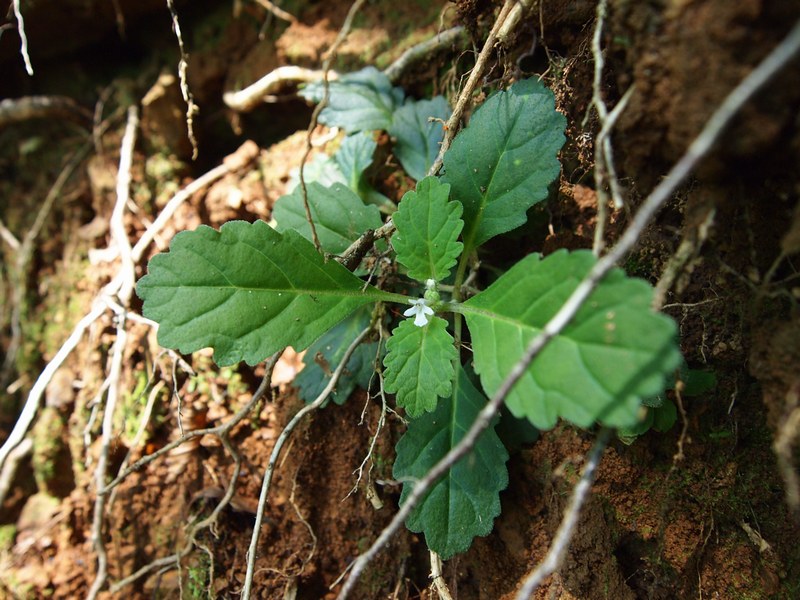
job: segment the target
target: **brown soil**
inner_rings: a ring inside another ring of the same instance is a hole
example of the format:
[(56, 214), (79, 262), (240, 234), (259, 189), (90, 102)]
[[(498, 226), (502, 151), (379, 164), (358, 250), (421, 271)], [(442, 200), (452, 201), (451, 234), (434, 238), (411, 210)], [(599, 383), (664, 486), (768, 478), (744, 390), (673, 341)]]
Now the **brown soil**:
[[(724, 139), (660, 215), (623, 266), (630, 273), (657, 282), (684, 240), (696, 239), (665, 298), (663, 310), (679, 323), (683, 353), (691, 367), (715, 373), (716, 388), (700, 396), (677, 398), (685, 412), (670, 433), (650, 432), (629, 446), (615, 440), (604, 455), (592, 494), (562, 567), (535, 595), (541, 599), (797, 598), (800, 594), (800, 529), (785, 501), (798, 456), (792, 419), (800, 404), (797, 254), (799, 244), (800, 61), (795, 61), (739, 115)], [(80, 41), (55, 36), (65, 17), (33, 8), (26, 15), (37, 78), (24, 79), (9, 31), (0, 40), (0, 64), (9, 74), (8, 97), (39, 93), (67, 95), (92, 108), (102, 88), (106, 117), (130, 101), (147, 97), (133, 171), (135, 205), (126, 225), (135, 240), (176, 190), (230, 154), (248, 165), (197, 194), (180, 208), (152, 250), (164, 249), (177, 231), (234, 219), (267, 219), (301, 159), (310, 109), (295, 100), (262, 107), (248, 115), (232, 115), (221, 103), (222, 92), (248, 84), (277, 65), (316, 66), (336, 35), (350, 2), (282, 2), (300, 21), (290, 25), (274, 19), (256, 2), (188, 5), (177, 1), (190, 54), (190, 85), (202, 110), (196, 121), (202, 159), (190, 163), (179, 84), (170, 78), (178, 55), (163, 4), (119, 1), (128, 29), (121, 43), (107, 6), (98, 13), (98, 30)], [(800, 1), (613, 1), (603, 39), (607, 65), (601, 89), (612, 107), (632, 84), (636, 89), (612, 136), (619, 174), (633, 210), (685, 149), (728, 92), (782, 39), (800, 14)], [(391, 414), (372, 454), (372, 472), (358, 483), (356, 475), (379, 419), (381, 402), (358, 390), (343, 406), (330, 405), (304, 421), (287, 446), (277, 470), (259, 543), (255, 586), (257, 598), (336, 598), (339, 578), (396, 511), (400, 488), (390, 479), (394, 445), (403, 429), (401, 418)], [(0, 598), (84, 598), (98, 568), (91, 538), (99, 425), (92, 415), (106, 372), (115, 324), (106, 316), (95, 324), (48, 388), (45, 405), (32, 432), (33, 450), (23, 461), (0, 513)], [(122, 125), (119, 113), (62, 192), (26, 265), (22, 346), (0, 392), (0, 441), (8, 434), (33, 382), (114, 271), (94, 253), (107, 246)], [(596, 218), (592, 145), (598, 124), (590, 111), (595, 1), (542, 0), (522, 22), (513, 40), (493, 56), (483, 92), (520, 77), (543, 73), (568, 121), (561, 183), (521, 243), (498, 242), (487, 250), (508, 262), (524, 252), (591, 247)], [(444, 565), (444, 577), (455, 599), (513, 599), (523, 577), (546, 554), (594, 435), (563, 424), (511, 456), (510, 480), (493, 533)], [(248, 401), (263, 368), (217, 369), (204, 351), (187, 358), (192, 374), (161, 352), (149, 327), (133, 325), (121, 375), (124, 390), (109, 472), (115, 474), (130, 448), (133, 460), (151, 454), (185, 431), (219, 425)], [(235, 459), (217, 437), (207, 436), (171, 452), (123, 481), (108, 512), (105, 538), (111, 583), (184, 547), (190, 523), (211, 514), (234, 474)], [(263, 472), (278, 434), (302, 405), (291, 385), (300, 358), (289, 352), (278, 365), (277, 395), (234, 429), (229, 441), (243, 463), (234, 498), (213, 527), (200, 533), (178, 570), (154, 571), (104, 598), (239, 597)], [(63, 118), (0, 125), (0, 220), (21, 239), (70, 154), (86, 142), (86, 132)], [(337, 69), (389, 64), (400, 52), (455, 20), (463, 23), (479, 48), (499, 2), (460, 0), (450, 2), (369, 2), (338, 59)], [(361, 598), (433, 598), (425, 539), (404, 530), (370, 567), (354, 596)], [(430, 60), (400, 83), (415, 93), (454, 90), (472, 58), (455, 53)], [(3, 241), (0, 348), (10, 351), (16, 252)], [(389, 160), (375, 174), (375, 184), (396, 200), (410, 185)], [(153, 373), (163, 380), (142, 444), (131, 448)], [(613, 212), (606, 240), (611, 244), (630, 220), (626, 209)], [(772, 445), (778, 433), (790, 441), (781, 472)], [(163, 31), (145, 23), (145, 13), (164, 21)], [(81, 2), (88, 14), (107, 3)], [(180, 408), (168, 390), (174, 386), (183, 401)], [(85, 57), (103, 57), (91, 68)], [(699, 228), (714, 213), (707, 233)], [(331, 136), (319, 127), (314, 139)]]

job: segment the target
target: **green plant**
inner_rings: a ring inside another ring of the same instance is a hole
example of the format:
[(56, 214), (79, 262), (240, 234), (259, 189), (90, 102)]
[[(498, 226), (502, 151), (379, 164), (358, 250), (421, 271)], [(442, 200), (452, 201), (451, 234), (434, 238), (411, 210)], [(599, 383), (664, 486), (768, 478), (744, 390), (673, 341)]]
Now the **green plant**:
[[(306, 388), (319, 389), (358, 332), (370, 324), (395, 325), (385, 347), (383, 384), (411, 419), (398, 444), (393, 476), (403, 481), (402, 503), (420, 478), (460, 441), (486, 402), (521, 358), (527, 345), (555, 314), (597, 261), (589, 251), (558, 251), (546, 257), (527, 255), (481, 291), (470, 295), (469, 281), (482, 281), (476, 258), (484, 243), (525, 223), (528, 209), (545, 198), (560, 169), (557, 154), (564, 141), (565, 118), (555, 110), (553, 94), (536, 80), (522, 81), (492, 96), (479, 108), (443, 158), (443, 175), (424, 177), (434, 161), (448, 107), (442, 98), (418, 102), (408, 99), (378, 71), (369, 68), (331, 83), (330, 102), (319, 119), (354, 133), (318, 171), (336, 179), (328, 185), (313, 183), (280, 199), (274, 208), (277, 230), (264, 223), (228, 222), (218, 231), (205, 227), (176, 235), (169, 252), (154, 257), (137, 288), (147, 316), (159, 322), (159, 341), (185, 353), (212, 346), (218, 364), (257, 363), (288, 345), (306, 353), (309, 374), (299, 382)], [(651, 286), (616, 269), (606, 276), (566, 328), (541, 353), (504, 400), (512, 416), (541, 429), (552, 428), (560, 418), (584, 428), (598, 423), (627, 429), (640, 423), (642, 400), (662, 394), (666, 377), (680, 362), (674, 322), (650, 309)], [(468, 454), (434, 485), (406, 522), (411, 531), (424, 532), (428, 546), (445, 558), (466, 550), (475, 536), (488, 534), (500, 509), (499, 492), (508, 485), (507, 453), (494, 422)], [(418, 182), (391, 215), (395, 229), (390, 248), (376, 250), (392, 260), (375, 262), (379, 285), (373, 286), (358, 276), (371, 271), (352, 264), (353, 273), (334, 259), (366, 233), (381, 226), (380, 212), (392, 210), (361, 176), (371, 161), (371, 138), (359, 131), (387, 129), (395, 139), (394, 155)], [(347, 367), (344, 389), (367, 384), (379, 350), (365, 346)], [(394, 323), (383, 305), (404, 304), (407, 318)], [(313, 100), (322, 97), (322, 86), (310, 86), (304, 93)], [(321, 252), (313, 246), (315, 228)], [(306, 221), (306, 207), (316, 227)]]

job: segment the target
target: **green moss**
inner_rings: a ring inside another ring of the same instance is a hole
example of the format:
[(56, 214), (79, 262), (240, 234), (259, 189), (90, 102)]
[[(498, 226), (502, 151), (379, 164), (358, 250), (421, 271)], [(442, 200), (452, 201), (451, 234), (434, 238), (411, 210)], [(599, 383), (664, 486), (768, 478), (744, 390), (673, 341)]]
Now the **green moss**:
[(0, 553), (9, 551), (13, 545), (16, 534), (16, 525), (12, 524), (8, 524), (4, 525), (0, 525)]
[(210, 559), (208, 555), (204, 553), (198, 553), (194, 558), (191, 565), (187, 569), (186, 582), (184, 590), (185, 598), (192, 599), (211, 598), (208, 587), (210, 583), (211, 570), (210, 569)]
[(57, 473), (56, 465), (60, 454), (65, 451), (63, 440), (66, 424), (65, 420), (56, 409), (46, 406), (33, 428), (33, 445), (32, 462), (34, 478), (39, 490), (43, 492), (52, 493)]

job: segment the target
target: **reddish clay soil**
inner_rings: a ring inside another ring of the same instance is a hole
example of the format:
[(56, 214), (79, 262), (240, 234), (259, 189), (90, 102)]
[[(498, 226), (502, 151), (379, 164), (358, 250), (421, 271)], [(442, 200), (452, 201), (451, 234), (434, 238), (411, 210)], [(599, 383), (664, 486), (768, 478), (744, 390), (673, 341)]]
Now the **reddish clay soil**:
[[(604, 455), (593, 490), (561, 569), (536, 593), (536, 599), (788, 599), (800, 597), (800, 529), (785, 501), (798, 453), (793, 448), (800, 394), (797, 256), (799, 249), (800, 61), (795, 61), (744, 109), (718, 146), (647, 231), (623, 268), (656, 284), (684, 241), (695, 242), (678, 267), (662, 308), (679, 323), (682, 349), (690, 367), (715, 373), (716, 387), (700, 396), (677, 398), (684, 412), (671, 432), (649, 432), (629, 446), (614, 438)], [(221, 104), (222, 91), (247, 84), (280, 64), (316, 67), (337, 33), (350, 2), (282, 2), (300, 20), (290, 25), (274, 19), (258, 3), (234, 2), (185, 9), (190, 85), (202, 110), (196, 121), (202, 156), (196, 164), (188, 161), (182, 100), (175, 80), (162, 80), (146, 109), (132, 174), (138, 211), (125, 223), (132, 238), (141, 233), (175, 191), (229, 154), (246, 165), (188, 200), (155, 243), (164, 250), (175, 232), (234, 219), (267, 219), (302, 157), (310, 109), (294, 99), (235, 116)], [(607, 60), (601, 91), (611, 107), (633, 86), (636, 88), (612, 136), (620, 181), (631, 204), (612, 214), (606, 242), (613, 244), (641, 200), (677, 160), (728, 92), (778, 43), (800, 15), (798, 0), (613, 1), (602, 40)], [(308, 417), (294, 433), (278, 465), (259, 543), (254, 598), (336, 598), (339, 578), (390, 520), (401, 491), (390, 476), (395, 444), (404, 429), (401, 417), (391, 413), (373, 451), (370, 476), (356, 478), (381, 414), (381, 402), (359, 389), (341, 406), (332, 404)], [(1, 511), (0, 598), (84, 598), (98, 568), (91, 538), (95, 491), (91, 473), (99, 451), (90, 414), (102, 386), (115, 325), (110, 319), (98, 322), (48, 388), (47, 403), (33, 431), (34, 450), (22, 463)], [(491, 60), (482, 92), (540, 73), (569, 121), (561, 180), (539, 216), (541, 234), (489, 245), (488, 254), (511, 261), (523, 253), (591, 247), (598, 206), (592, 173), (597, 119), (590, 110), (594, 65), (590, 48), (597, 4), (590, 0), (542, 0)], [(26, 271), (29, 301), (21, 357), (0, 395), (0, 441), (6, 438), (30, 386), (109, 276), (109, 264), (90, 260), (89, 251), (106, 247), (123, 123), (117, 115), (57, 203)], [(595, 434), (562, 424), (512, 455), (501, 509), (493, 533), (444, 565), (444, 578), (456, 600), (511, 600), (524, 576), (545, 556)], [(235, 494), (212, 528), (202, 530), (176, 570), (153, 571), (103, 598), (235, 598), (241, 590), (262, 477), (279, 432), (302, 405), (291, 383), (301, 359), (290, 351), (277, 366), (275, 396), (231, 431), (230, 444), (242, 463)], [(125, 478), (108, 510), (105, 536), (111, 583), (185, 547), (190, 524), (210, 515), (234, 475), (236, 460), (218, 437), (207, 436), (188, 443)], [(129, 45), (120, 46), (113, 12), (104, 11), (97, 28), (111, 28), (73, 56), (51, 33), (64, 27), (32, 8), (29, 17), (42, 78), (26, 81), (6, 31), (0, 51), (15, 96), (38, 93), (71, 95), (88, 107), (97, 102), (97, 90), (108, 85), (106, 116), (154, 86), (163, 65), (170, 74), (178, 56), (162, 2), (151, 8), (168, 24), (157, 34), (122, 0), (120, 10), (129, 12)], [(246, 403), (263, 374), (263, 367), (218, 370), (205, 352), (188, 357), (194, 376), (162, 354), (149, 327), (137, 325), (131, 331), (121, 380), (132, 395), (152, 371), (164, 378), (143, 444), (133, 449), (132, 461), (154, 452), (187, 430), (220, 425)], [(336, 63), (342, 71), (377, 62), (383, 68), (404, 49), (454, 22), (464, 23), (475, 47), (480, 48), (500, 3), (487, 0), (447, 2), (370, 2)], [(68, 122), (31, 121), (0, 126), (1, 218), (12, 232), (25, 231), (68, 155), (84, 140)], [(369, 567), (354, 598), (434, 599), (424, 538), (403, 530)], [(412, 94), (450, 93), (471, 64), (471, 43), (411, 71), (401, 83)], [(376, 186), (396, 200), (412, 183), (394, 169), (387, 135), (379, 140), (386, 162), (371, 173)], [(116, 473), (134, 436), (139, 408), (120, 419), (109, 472)], [(80, 68), (87, 55), (108, 52), (106, 69)], [(11, 343), (10, 306), (1, 309), (3, 350)], [(776, 437), (784, 440), (782, 471), (772, 446)], [(3, 295), (10, 298), (11, 270), (3, 266)], [(320, 126), (313, 138), (338, 141)], [(4, 244), (3, 264), (12, 264), (15, 254)], [(173, 385), (183, 400), (179, 408), (168, 392)], [(126, 74), (107, 74), (118, 59)], [(149, 57), (136, 63), (126, 52)], [(88, 12), (104, 3), (85, 2)]]

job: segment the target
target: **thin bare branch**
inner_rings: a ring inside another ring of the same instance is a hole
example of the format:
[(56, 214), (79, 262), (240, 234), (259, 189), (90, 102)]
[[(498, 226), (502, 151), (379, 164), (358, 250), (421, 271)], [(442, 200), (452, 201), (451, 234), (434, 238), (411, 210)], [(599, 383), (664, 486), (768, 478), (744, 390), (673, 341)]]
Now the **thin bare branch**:
[(459, 129), (465, 111), (471, 103), (473, 93), (482, 77), (497, 41), (499, 32), (502, 28), (518, 0), (506, 0), (484, 45), (477, 58), (471, 73), (459, 95), (452, 113), (445, 126), (445, 135), (438, 154), (427, 175), (435, 175), (441, 167), (443, 158)]
[(106, 306), (101, 300), (97, 300), (90, 311), (78, 322), (71, 334), (59, 349), (53, 358), (46, 366), (32, 387), (24, 406), (10, 434), (0, 449), (0, 468), (2, 468), (9, 454), (25, 437), (32, 423), (39, 408), (42, 397), (48, 384), (56, 372), (79, 343), (88, 327), (98, 319), (106, 311)]
[(0, 473), (0, 506), (3, 503), (11, 486), (18, 465), (20, 461), (33, 451), (33, 440), (29, 435), (9, 453)]
[[(276, 95), (287, 88), (291, 88), (301, 83), (307, 83), (324, 79), (324, 70), (310, 69), (291, 65), (276, 68), (242, 90), (223, 93), (223, 100), (228, 107), (239, 112), (247, 112), (266, 102), (274, 102), (280, 97)], [(464, 28), (460, 26), (440, 32), (435, 36), (408, 49), (395, 61), (385, 69), (384, 73), (391, 82), (395, 83), (413, 66), (423, 61), (438, 51), (451, 45), (466, 34)], [(328, 69), (328, 81), (338, 80), (339, 74), (331, 69)]]
[(319, 116), (329, 102), (329, 72), (337, 51), (346, 38), (350, 31), (354, 17), (366, 0), (355, 0), (348, 11), (344, 22), (333, 44), (327, 51), (322, 67), (324, 92), (321, 100), (314, 109), (307, 132), (305, 150), (300, 162), (299, 177), (301, 191), (306, 218), (310, 226), (313, 242), (317, 251), (322, 252), (321, 246), (312, 216), (308, 199), (308, 192), (305, 177), (305, 166), (312, 149), (312, 135), (318, 124)]
[(589, 495), (594, 479), (594, 475), (610, 436), (609, 428), (603, 428), (600, 432), (588, 456), (580, 479), (573, 489), (571, 497), (548, 553), (545, 557), (525, 579), (523, 586), (516, 596), (516, 600), (526, 600), (531, 597), (545, 579), (558, 569), (571, 540), (583, 506)]
[(396, 60), (388, 67), (383, 72), (392, 83), (397, 83), (411, 67), (423, 61), (428, 59), (434, 54), (443, 49), (450, 47), (466, 33), (463, 26), (457, 26), (438, 33), (433, 37), (413, 46), (407, 50)]
[(103, 419), (100, 452), (95, 471), (96, 494), (91, 535), (92, 542), (97, 558), (97, 569), (94, 581), (87, 596), (87, 600), (94, 600), (105, 585), (107, 577), (107, 554), (103, 538), (103, 530), (106, 496), (99, 491), (104, 488), (110, 451), (114, 436), (114, 416), (116, 405), (120, 395), (120, 378), (127, 339), (126, 312), (133, 290), (135, 277), (134, 264), (131, 258), (131, 246), (124, 225), (124, 213), (130, 197), (131, 168), (138, 124), (138, 111), (136, 106), (131, 106), (128, 111), (128, 117), (120, 151), (120, 158), (117, 181), (117, 199), (110, 222), (112, 244), (117, 246), (122, 263), (119, 272), (120, 284), (118, 296), (124, 311), (117, 314), (116, 336), (113, 344), (111, 365), (108, 377), (109, 383)]
[(276, 17), (289, 23), (294, 24), (298, 22), (298, 18), (284, 10), (269, 0), (253, 0), (263, 8), (268, 11)]
[(25, 33), (24, 20), (21, 11), (20, 4), (20, 0), (13, 0), (13, 10), (17, 23), (17, 27), (21, 42), (20, 51), (25, 65), (26, 71), (29, 76), (33, 76), (34, 72), (28, 51), (28, 42), (26, 32)]
[(430, 575), (434, 589), (435, 589), (440, 600), (453, 600), (453, 598), (443, 576), (443, 562), (440, 556), (435, 552), (431, 550), (429, 554), (430, 555), (431, 573)]
[(179, 21), (177, 12), (174, 6), (174, 0), (166, 0), (167, 4), (172, 20), (173, 28), (179, 44), (180, 58), (178, 67), (180, 86), (183, 98), (187, 106), (185, 117), (188, 135), (193, 150), (192, 157), (193, 161), (197, 158), (199, 150), (197, 140), (194, 133), (193, 122), (194, 117), (199, 111), (188, 85), (187, 73), (188, 65), (188, 55), (186, 52)]
[(247, 416), (270, 389), (273, 369), (283, 351), (283, 348), (268, 359), (265, 368), (265, 375), (250, 401), (229, 420), (218, 427), (190, 432), (185, 437), (175, 441), (157, 452), (139, 461), (120, 475), (101, 492), (106, 493), (120, 483), (131, 473), (139, 469), (183, 443), (202, 435), (217, 435), (225, 448), (235, 461), (234, 470), (224, 495), (208, 517), (192, 524), (186, 540), (179, 551), (168, 556), (156, 559), (140, 568), (132, 574), (110, 586), (110, 593), (115, 593), (155, 570), (179, 568), (181, 560), (192, 551), (197, 536), (201, 530), (215, 525), (221, 512), (232, 500), (241, 470), (241, 458), (230, 442), (229, 434), (234, 426)]
[(608, 0), (598, 1), (596, 21), (592, 39), (592, 52), (594, 64), (593, 91), (592, 104), (597, 111), (601, 126), (601, 129), (595, 141), (595, 165), (594, 174), (597, 199), (597, 222), (594, 235), (593, 252), (598, 257), (605, 245), (604, 232), (607, 219), (607, 209), (608, 197), (605, 187), (608, 182), (614, 204), (617, 209), (621, 208), (624, 202), (614, 163), (613, 152), (610, 135), (614, 125), (627, 104), (635, 87), (629, 88), (612, 112), (609, 112), (602, 93), (602, 81), (605, 59), (601, 45), (602, 32), (607, 14)]
[[(270, 72), (254, 83), (237, 92), (224, 92), (223, 97), (224, 103), (230, 108), (239, 112), (247, 112), (268, 101), (284, 88), (302, 83), (310, 83), (324, 78), (324, 71), (296, 66), (281, 66)], [(338, 73), (328, 70), (328, 81), (338, 79)]]
[[(429, 170), (427, 175), (435, 175), (441, 167), (443, 157), (453, 140), (456, 134), (465, 110), (471, 101), (472, 95), (485, 70), (497, 39), (497, 35), (515, 4), (515, 0), (507, 0), (502, 9), (476, 61), (469, 78), (456, 99), (455, 108), (450, 118), (445, 125), (445, 135), (437, 157)], [(390, 237), (395, 229), (393, 222), (390, 216), (383, 226), (373, 232), (367, 232), (372, 236), (372, 240), (367, 240), (365, 235), (352, 243), (341, 256), (339, 261), (345, 264), (350, 264), (355, 256), (360, 252), (366, 252), (374, 241)]]
[(242, 169), (255, 159), (258, 155), (258, 145), (248, 140), (234, 154), (224, 160), (223, 164), (214, 168), (195, 180), (179, 191), (169, 200), (153, 223), (142, 235), (132, 249), (132, 259), (137, 262), (141, 259), (148, 247), (181, 205), (195, 194), (229, 173)]
[(241, 595), (245, 599), (250, 598), (257, 554), (258, 541), (271, 482), (278, 459), (282, 448), (299, 422), (308, 414), (321, 406), (328, 398), (334, 389), (353, 353), (371, 330), (371, 326), (363, 330), (348, 347), (327, 385), (315, 400), (298, 411), (281, 432), (272, 450), (261, 488), (254, 528), (247, 555), (247, 568), (245, 580)]
[(710, 150), (725, 128), (745, 103), (800, 50), (800, 22), (798, 22), (785, 39), (733, 90), (717, 109), (682, 157), (646, 199), (616, 246), (599, 260), (577, 287), (562, 307), (530, 343), (522, 357), (509, 373), (485, 408), (481, 411), (472, 426), (459, 443), (418, 481), (398, 512), (367, 551), (355, 560), (350, 574), (337, 599), (346, 599), (366, 567), (400, 527), (431, 486), (473, 447), (479, 436), (490, 424), (507, 395), (526, 371), (532, 361), (571, 320), (601, 280), (637, 243), (645, 228), (679, 185), (686, 179), (697, 164)]

